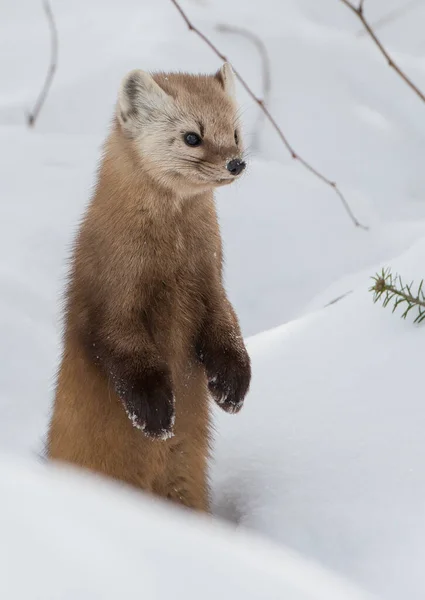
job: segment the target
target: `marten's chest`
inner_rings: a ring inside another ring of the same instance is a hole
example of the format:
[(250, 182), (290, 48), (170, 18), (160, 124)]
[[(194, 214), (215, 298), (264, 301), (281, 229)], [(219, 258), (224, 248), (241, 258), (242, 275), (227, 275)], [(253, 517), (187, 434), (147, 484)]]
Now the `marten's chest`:
[(140, 249), (140, 264), (145, 276), (149, 277), (150, 271), (155, 279), (159, 277), (168, 283), (174, 282), (178, 285), (181, 280), (193, 282), (220, 268), (220, 240), (218, 232), (203, 221), (202, 214), (193, 216), (190, 220), (171, 219), (164, 225), (164, 229), (153, 234), (148, 230), (142, 231)]
[(219, 241), (216, 236), (205, 230), (202, 235), (195, 227), (191, 230), (187, 226), (176, 223), (173, 231), (154, 247), (150, 248), (149, 264), (142, 271), (141, 283), (144, 289), (142, 294), (150, 299), (145, 308), (157, 342), (161, 345), (168, 346), (171, 339), (174, 349), (178, 341), (180, 347), (186, 347), (200, 326), (206, 315), (206, 300), (211, 294), (214, 287), (220, 285), (220, 254)]

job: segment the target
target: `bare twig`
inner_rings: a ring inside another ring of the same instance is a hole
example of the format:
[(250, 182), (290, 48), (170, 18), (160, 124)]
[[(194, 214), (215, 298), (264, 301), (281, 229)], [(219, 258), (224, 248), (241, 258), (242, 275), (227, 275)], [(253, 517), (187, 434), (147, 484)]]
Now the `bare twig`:
[[(375, 31), (383, 26), (395, 21), (397, 19), (402, 16), (404, 16), (413, 9), (417, 7), (421, 4), (423, 5), (423, 0), (411, 0), (402, 6), (394, 9), (385, 14), (375, 22), (370, 25)], [(364, 36), (369, 34), (363, 27), (356, 35), (359, 37), (363, 37)]]
[(44, 8), (49, 25), (51, 34), (51, 52), (49, 68), (42, 88), (32, 111), (27, 115), (27, 122), (30, 127), (35, 126), (36, 121), (45, 101), (57, 68), (58, 56), (58, 35), (53, 13), (48, 0), (44, 0), (43, 3)]
[[(236, 77), (251, 98), (258, 104), (268, 120), (278, 135), (293, 159), (298, 161), (304, 167), (324, 183), (334, 189), (347, 213), (355, 226), (367, 230), (368, 228), (360, 223), (354, 215), (346, 199), (335, 182), (329, 179), (323, 175), (305, 160), (296, 152), (271, 114), (265, 105), (264, 100), (256, 96), (239, 72), (232, 66), (234, 72)], [(178, 0), (171, 0), (185, 22), (189, 30), (194, 32), (200, 38), (204, 41), (207, 46), (224, 62), (230, 62), (226, 56), (208, 39), (206, 35), (193, 25), (179, 4)]]
[(353, 293), (353, 290), (350, 290), (346, 292), (335, 298), (327, 303), (324, 307), (325, 308), (335, 304), (350, 294)]
[[(246, 29), (225, 24), (218, 24), (216, 27), (217, 30), (224, 33), (229, 33), (239, 35), (245, 38), (254, 44), (257, 49), (262, 61), (262, 92), (263, 102), (268, 106), (269, 101), (271, 86), (270, 61), (265, 44), (256, 34)], [(258, 151), (259, 145), (259, 138), (261, 126), (265, 116), (264, 112), (260, 110), (258, 115), (257, 124), (254, 129), (254, 133), (252, 143), (252, 147)]]
[(395, 70), (396, 72), (409, 87), (418, 95), (421, 100), (425, 102), (425, 95), (400, 68), (394, 61), (376, 35), (374, 31), (364, 15), (364, 12), (361, 3), (358, 8), (348, 0), (340, 0), (345, 5), (359, 18), (367, 32), (387, 61), (389, 66)]

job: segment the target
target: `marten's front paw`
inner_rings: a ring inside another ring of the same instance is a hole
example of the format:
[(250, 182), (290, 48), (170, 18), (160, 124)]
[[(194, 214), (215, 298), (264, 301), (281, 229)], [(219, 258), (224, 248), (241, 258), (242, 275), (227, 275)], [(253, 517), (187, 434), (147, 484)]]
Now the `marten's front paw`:
[(210, 350), (204, 354), (203, 359), (207, 374), (209, 390), (217, 404), (225, 411), (231, 413), (238, 413), (242, 407), (245, 396), (249, 388), (251, 377), (250, 359), (244, 346), (236, 348), (218, 348), (213, 351)]
[(127, 413), (133, 425), (142, 431), (148, 437), (153, 439), (164, 440), (173, 436), (173, 428), (175, 417), (175, 403), (170, 378), (166, 372), (160, 371), (156, 371), (145, 375), (138, 380), (136, 384), (131, 385), (122, 396), (123, 403)]

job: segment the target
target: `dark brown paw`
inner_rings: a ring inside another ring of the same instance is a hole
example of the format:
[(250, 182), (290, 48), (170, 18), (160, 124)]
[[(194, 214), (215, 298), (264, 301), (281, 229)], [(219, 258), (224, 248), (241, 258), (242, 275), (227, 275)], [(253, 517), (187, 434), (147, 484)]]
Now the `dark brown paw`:
[(134, 426), (142, 431), (149, 438), (160, 440), (164, 440), (173, 436), (173, 429), (175, 417), (175, 402), (170, 379), (167, 373), (159, 371), (147, 374), (136, 382), (128, 386), (120, 396), (122, 400), (128, 416)]
[(240, 347), (232, 348), (211, 348), (201, 354), (202, 358), (207, 374), (209, 390), (214, 399), (221, 408), (227, 412), (231, 413), (235, 413), (239, 412), (243, 405), (244, 399), (249, 388), (251, 377), (250, 359), (242, 342)]

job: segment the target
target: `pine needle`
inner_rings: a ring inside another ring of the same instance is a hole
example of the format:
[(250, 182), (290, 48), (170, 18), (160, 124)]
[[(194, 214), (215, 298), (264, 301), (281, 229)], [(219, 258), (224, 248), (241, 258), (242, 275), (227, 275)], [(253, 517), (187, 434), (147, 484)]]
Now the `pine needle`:
[(401, 318), (405, 319), (413, 308), (415, 313), (414, 323), (421, 323), (425, 318), (425, 293), (423, 289), (424, 284), (424, 280), (420, 281), (418, 288), (416, 292), (414, 290), (415, 285), (413, 280), (408, 284), (404, 283), (400, 275), (392, 273), (390, 267), (379, 272), (372, 278), (374, 282), (370, 289), (373, 294), (373, 302), (381, 301), (384, 308), (391, 304), (393, 314), (400, 305), (404, 308)]

